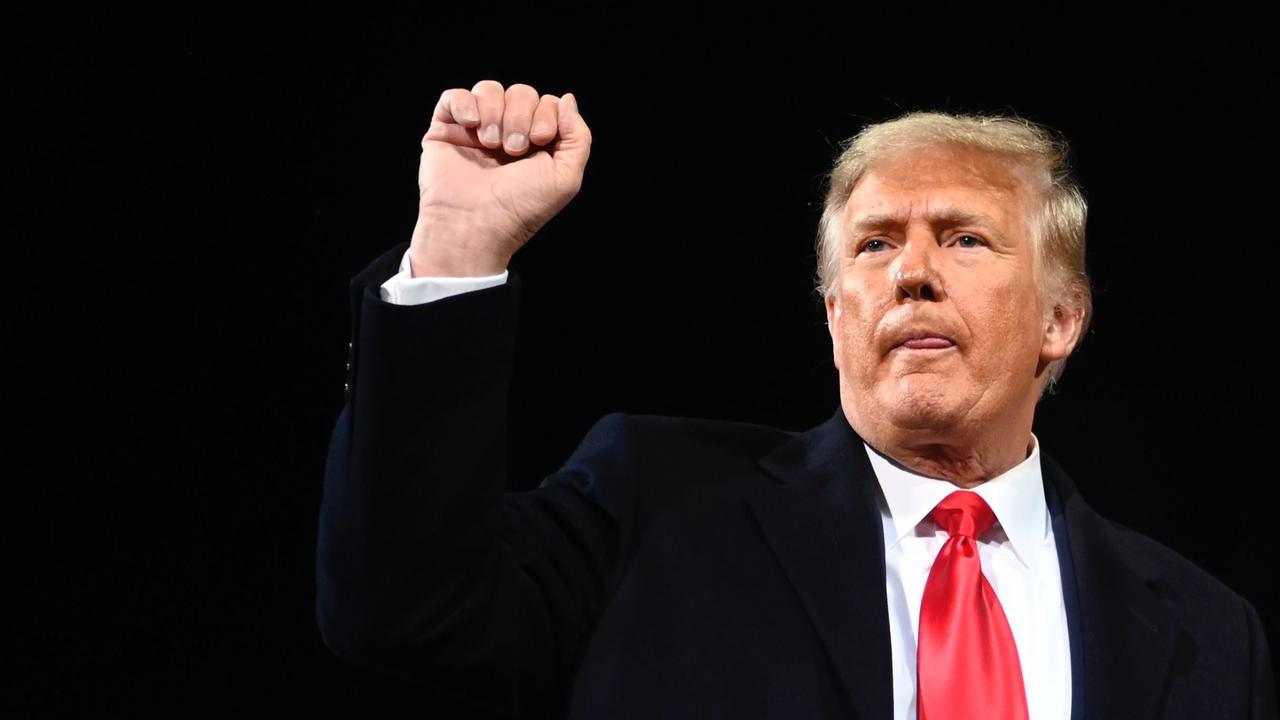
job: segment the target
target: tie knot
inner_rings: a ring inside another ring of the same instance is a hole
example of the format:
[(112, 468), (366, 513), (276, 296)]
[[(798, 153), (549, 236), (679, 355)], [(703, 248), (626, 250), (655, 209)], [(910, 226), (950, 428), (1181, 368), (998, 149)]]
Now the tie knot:
[(994, 513), (984, 499), (975, 492), (963, 491), (955, 491), (942, 500), (930, 513), (930, 517), (951, 536), (966, 536), (976, 539), (992, 527), (995, 521)]

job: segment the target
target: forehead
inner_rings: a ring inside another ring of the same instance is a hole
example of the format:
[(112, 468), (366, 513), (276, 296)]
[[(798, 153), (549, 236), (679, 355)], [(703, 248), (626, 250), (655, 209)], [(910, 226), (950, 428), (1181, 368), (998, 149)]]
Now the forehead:
[(984, 215), (1003, 225), (1006, 230), (1021, 228), (1029, 207), (1030, 194), (1028, 173), (1007, 158), (978, 150), (952, 146), (931, 146), (896, 153), (876, 160), (857, 183), (845, 206), (845, 221), (848, 226), (870, 216), (883, 217), (887, 215), (901, 218), (904, 223), (912, 216), (940, 210), (953, 215), (958, 211)]

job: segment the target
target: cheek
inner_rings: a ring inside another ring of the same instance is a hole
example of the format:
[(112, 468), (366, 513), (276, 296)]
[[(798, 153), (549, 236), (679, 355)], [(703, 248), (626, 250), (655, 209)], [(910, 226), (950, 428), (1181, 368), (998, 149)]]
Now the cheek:
[(864, 385), (877, 370), (878, 358), (876, 354), (875, 333), (881, 310), (870, 304), (861, 301), (855, 295), (846, 295), (841, 298), (842, 309), (838, 317), (837, 331), (839, 335), (838, 364), (839, 370), (847, 379), (864, 378), (856, 384)]
[(988, 356), (1019, 357), (1030, 354), (1038, 354), (1041, 341), (1041, 319), (1036, 291), (1020, 283), (993, 286), (989, 291), (977, 296), (975, 307), (984, 337), (982, 343)]
[(870, 345), (870, 341), (874, 334), (876, 313), (875, 309), (866, 303), (861, 301), (857, 295), (851, 294), (842, 297), (842, 309), (839, 320), (839, 328), (844, 346), (843, 350), (847, 353), (852, 352), (856, 354), (865, 351)]

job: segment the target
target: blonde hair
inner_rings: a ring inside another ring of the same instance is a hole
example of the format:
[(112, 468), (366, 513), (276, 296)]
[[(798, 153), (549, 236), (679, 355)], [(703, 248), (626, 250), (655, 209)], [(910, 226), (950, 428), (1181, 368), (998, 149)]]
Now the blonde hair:
[[(865, 126), (860, 132), (842, 143), (842, 151), (825, 177), (827, 189), (824, 209), (819, 224), (816, 249), (818, 290), (826, 300), (835, 294), (844, 244), (843, 213), (854, 188), (875, 161), (899, 152), (941, 145), (957, 146), (987, 152), (1009, 159), (1032, 177), (1039, 201), (1028, 223), (1036, 250), (1034, 269), (1037, 284), (1046, 309), (1056, 312), (1058, 308), (1083, 309), (1083, 322), (1080, 337), (1082, 341), (1092, 315), (1092, 297), (1085, 265), (1086, 201), (1068, 166), (1068, 144), (1060, 135), (1041, 125), (1013, 116), (958, 115), (935, 112), (913, 112), (889, 121)], [(1051, 363), (1042, 390), (1051, 389), (1064, 371), (1066, 358)]]

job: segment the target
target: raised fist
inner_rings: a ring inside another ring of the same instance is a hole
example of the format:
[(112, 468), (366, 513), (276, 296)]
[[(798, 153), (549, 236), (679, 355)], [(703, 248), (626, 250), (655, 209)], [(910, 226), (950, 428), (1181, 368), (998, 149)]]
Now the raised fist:
[(420, 198), (419, 215), (409, 250), (413, 276), (435, 275), (472, 276), (497, 274), (506, 268), (511, 256), (574, 197), (580, 188), (591, 143), (591, 132), (578, 111), (574, 95), (540, 95), (528, 84), (515, 84), (505, 88), (495, 80), (481, 80), (469, 90), (451, 88), (440, 95), (430, 127), (423, 139), (419, 176)]

